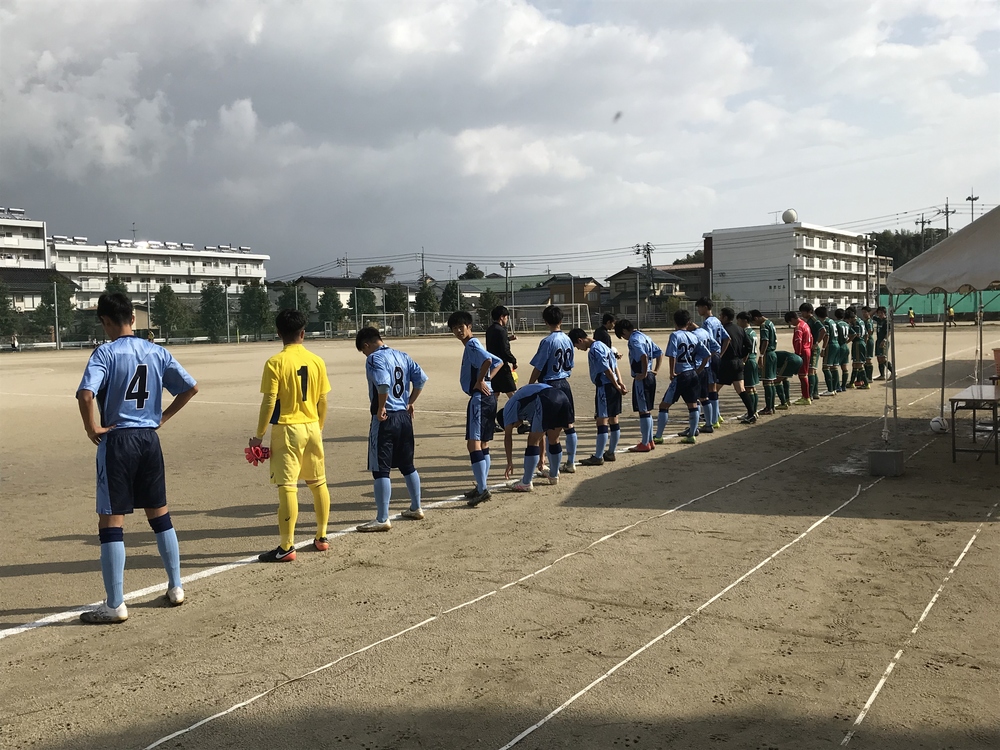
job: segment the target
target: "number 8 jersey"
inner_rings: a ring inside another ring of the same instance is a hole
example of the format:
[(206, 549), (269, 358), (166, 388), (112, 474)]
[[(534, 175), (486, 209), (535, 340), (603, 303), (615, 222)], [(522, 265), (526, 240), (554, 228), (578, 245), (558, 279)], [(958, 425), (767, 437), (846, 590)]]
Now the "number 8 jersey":
[(197, 384), (165, 348), (134, 336), (123, 336), (113, 341), (102, 345), (92, 353), (77, 391), (86, 390), (94, 393), (101, 417), (101, 427), (132, 428), (156, 428), (160, 425), (162, 413), (162, 392), (165, 387), (174, 396), (189, 390)]
[(388, 387), (386, 406), (386, 412), (406, 411), (411, 388), (422, 389), (428, 378), (422, 369), (406, 353), (384, 345), (367, 357), (366, 374), (369, 386), (369, 396), (371, 403), (371, 411), (374, 416), (378, 398), (378, 386)]
[(331, 389), (324, 360), (311, 352), (302, 344), (286, 344), (281, 352), (269, 358), (264, 367), (260, 389), (262, 394), (272, 394), (277, 397), (271, 424), (306, 424), (319, 421), (318, 406), (319, 398)]

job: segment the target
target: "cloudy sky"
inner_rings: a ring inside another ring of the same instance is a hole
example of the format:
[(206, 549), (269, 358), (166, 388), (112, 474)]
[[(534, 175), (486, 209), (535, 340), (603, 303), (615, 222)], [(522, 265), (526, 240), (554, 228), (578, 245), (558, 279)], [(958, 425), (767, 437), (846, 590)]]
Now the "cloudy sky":
[(50, 233), (90, 236), (92, 241), (131, 236), (134, 221), (139, 238), (248, 245), (272, 256), (268, 276), (279, 278), (348, 257), (354, 274), (370, 262), (389, 262), (402, 280), (416, 277), (421, 247), (427, 252), (427, 272), (442, 279), (471, 260), (493, 272), (510, 259), (520, 272), (571, 271), (605, 276), (632, 262), (629, 245), (655, 243), (654, 263), (666, 263), (700, 245), (702, 233), (714, 228), (772, 223), (773, 213), (794, 206), (803, 221), (858, 229), (913, 228), (915, 218), (950, 199), (958, 210), (951, 227), (967, 224), (971, 187), (986, 207), (1000, 203), (1000, 0), (364, 0), (0, 0), (0, 205), (26, 207), (29, 216), (48, 220)]

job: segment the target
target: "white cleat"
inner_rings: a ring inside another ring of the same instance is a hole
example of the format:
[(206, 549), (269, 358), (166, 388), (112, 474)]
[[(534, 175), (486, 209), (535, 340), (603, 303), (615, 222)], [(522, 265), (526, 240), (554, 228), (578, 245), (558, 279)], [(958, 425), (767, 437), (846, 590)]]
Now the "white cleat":
[(128, 620), (128, 611), (124, 602), (116, 608), (111, 608), (105, 600), (97, 609), (83, 612), (80, 616), (81, 621), (90, 624), (105, 624), (120, 623)]
[(169, 603), (173, 606), (179, 606), (183, 604), (185, 600), (184, 592), (182, 587), (178, 586), (168, 589), (166, 596)]

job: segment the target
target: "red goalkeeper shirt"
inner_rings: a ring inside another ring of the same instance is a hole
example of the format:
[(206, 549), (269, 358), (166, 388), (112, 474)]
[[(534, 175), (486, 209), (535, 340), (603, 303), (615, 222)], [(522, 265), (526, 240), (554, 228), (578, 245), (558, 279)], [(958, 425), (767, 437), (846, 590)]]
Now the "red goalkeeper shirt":
[(811, 356), (812, 351), (813, 339), (812, 334), (807, 323), (800, 319), (793, 334), (793, 352), (803, 358), (803, 362), (808, 362)]

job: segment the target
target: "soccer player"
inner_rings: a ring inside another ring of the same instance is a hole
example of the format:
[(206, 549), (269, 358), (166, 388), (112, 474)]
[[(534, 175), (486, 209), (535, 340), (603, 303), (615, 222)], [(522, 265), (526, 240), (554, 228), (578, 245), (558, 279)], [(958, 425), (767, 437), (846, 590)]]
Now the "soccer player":
[(615, 316), (610, 313), (605, 313), (602, 318), (602, 324), (594, 329), (593, 339), (602, 343), (610, 349), (614, 354), (616, 360), (620, 360), (622, 356), (614, 346), (610, 335), (614, 328), (616, 320)]
[(777, 394), (781, 403), (777, 408), (787, 410), (790, 399), (790, 388), (788, 380), (789, 376), (798, 373), (801, 381), (803, 368), (807, 362), (799, 354), (783, 351), (776, 351), (776, 378), (778, 382)]
[(627, 319), (620, 319), (615, 324), (615, 333), (618, 338), (627, 340), (630, 369), (633, 381), (632, 392), (633, 410), (639, 413), (640, 431), (640, 443), (628, 449), (631, 452), (648, 452), (653, 450), (653, 429), (651, 413), (652, 407), (655, 402), (656, 376), (662, 361), (662, 352), (647, 335), (635, 329), (631, 321)]
[(955, 319), (955, 312), (953, 307), (949, 306), (947, 312), (947, 325), (950, 327), (957, 327), (957, 323)]
[(488, 474), (491, 462), (489, 444), (493, 437), (496, 421), (497, 401), (491, 385), (491, 379), (500, 371), (504, 364), (501, 359), (489, 353), (478, 339), (473, 336), (472, 329), (473, 319), (468, 311), (456, 311), (449, 317), (448, 326), (452, 333), (465, 346), (460, 373), (460, 383), (463, 391), (470, 397), (467, 409), (466, 438), (473, 474), (476, 484), (476, 494), (467, 495), (469, 505), (473, 507), (490, 499), (490, 492), (488, 488)]
[(744, 383), (745, 365), (750, 343), (743, 330), (736, 322), (736, 313), (734, 309), (729, 307), (725, 307), (720, 310), (720, 319), (725, 330), (729, 337), (729, 345), (721, 352), (718, 381), (720, 390), (722, 386), (731, 384), (747, 410), (747, 416), (753, 413), (752, 399), (746, 391)]
[(268, 359), (264, 367), (261, 382), (262, 398), (256, 432), (249, 442), (251, 447), (259, 447), (270, 423), (271, 427), (270, 481), (278, 488), (278, 522), (280, 537), (279, 547), (258, 556), (260, 562), (289, 562), (295, 560), (294, 536), (298, 513), (297, 482), (304, 479), (312, 494), (317, 526), (313, 546), (317, 551), (326, 551), (330, 545), (326, 536), (330, 504), (325, 471), (325, 458), (322, 435), (327, 409), (327, 394), (331, 389), (324, 360), (303, 347), (306, 319), (302, 312), (283, 308), (276, 317), (275, 325), (284, 345), (282, 351)]
[(754, 309), (747, 312), (753, 324), (759, 327), (760, 341), (759, 368), (761, 372), (765, 398), (765, 409), (758, 413), (762, 415), (773, 415), (775, 411), (775, 396), (777, 391), (776, 362), (777, 333), (774, 324), (758, 310)]
[(712, 314), (713, 301), (706, 297), (702, 297), (696, 303), (696, 309), (699, 315), (704, 318), (702, 327), (709, 331), (720, 347), (720, 351), (717, 356), (713, 351), (712, 363), (708, 372), (709, 383), (708, 388), (708, 411), (706, 415), (706, 422), (714, 428), (721, 427), (722, 419), (718, 404), (719, 372), (721, 358), (725, 353), (730, 344), (729, 335), (719, 319)]
[(848, 308), (845, 314), (846, 320), (849, 327), (849, 340), (851, 347), (852, 376), (848, 387), (859, 389), (867, 389), (868, 385), (865, 379), (864, 363), (867, 352), (867, 346), (865, 340), (865, 329), (863, 324), (858, 318), (854, 308)]
[(839, 369), (840, 347), (837, 337), (837, 328), (833, 319), (828, 316), (828, 309), (824, 306), (816, 307), (815, 316), (823, 326), (824, 330), (823, 348), (822, 352), (823, 358), (823, 372), (827, 390), (819, 394), (824, 397), (835, 396), (839, 390)]
[[(525, 452), (522, 480), (508, 485), (513, 492), (529, 492), (533, 490), (533, 478), (538, 465), (543, 441), (547, 439), (550, 446), (558, 446), (560, 432), (567, 427), (573, 417), (573, 408), (563, 390), (543, 383), (533, 383), (519, 389), (505, 405), (503, 412), (504, 420), (504, 442), (507, 465), (504, 478), (509, 479), (514, 470), (512, 454), (513, 434), (514, 426), (525, 420), (530, 425)], [(550, 485), (558, 484), (558, 474), (547, 479)]]
[(835, 322), (839, 347), (840, 383), (839, 392), (846, 392), (849, 382), (847, 367), (851, 352), (850, 339), (850, 327), (848, 323), (845, 319), (846, 313), (844, 309), (838, 308), (834, 312)]
[(812, 347), (809, 361), (808, 376), (811, 399), (818, 399), (820, 395), (818, 383), (818, 372), (826, 337), (826, 328), (814, 313), (813, 306), (809, 303), (802, 303), (799, 309), (799, 317), (804, 319), (809, 328), (812, 338)]
[(916, 323), (915, 322), (915, 314), (913, 308), (909, 306), (908, 311), (908, 319), (910, 327), (915, 327)]
[(793, 350), (803, 361), (803, 369), (799, 376), (802, 393), (802, 397), (795, 401), (795, 405), (811, 405), (811, 383), (809, 379), (809, 364), (811, 359), (813, 344), (812, 335), (808, 324), (793, 311), (787, 311), (784, 316), (787, 324), (795, 326), (793, 334)]
[[(710, 418), (709, 393), (710, 374), (711, 362), (708, 367), (698, 370), (701, 416), (705, 424), (699, 427), (699, 432), (708, 434), (714, 432), (714, 428)], [(721, 354), (721, 347), (715, 338), (709, 330), (696, 324), (693, 320), (689, 320), (687, 330), (695, 334), (701, 342), (709, 351), (713, 358)], [(686, 429), (679, 434), (683, 437), (687, 436), (690, 432)], [(676, 399), (680, 394), (675, 394)]]
[[(124, 517), (136, 508), (144, 509), (168, 578), (166, 601), (175, 606), (184, 603), (178, 543), (167, 506), (163, 459), (157, 431), (199, 392), (196, 383), (166, 349), (137, 338), (133, 332), (134, 318), (132, 302), (123, 293), (104, 293), (98, 299), (97, 316), (109, 341), (92, 352), (76, 394), (83, 425), (89, 439), (97, 446), (97, 506), (101, 569), (107, 598), (97, 609), (81, 613), (81, 620), (91, 624), (120, 623), (129, 617), (124, 600), (123, 583), (126, 554), (123, 536)], [(163, 388), (176, 398), (161, 412)], [(98, 426), (93, 407), (96, 399), (100, 414)]]
[[(507, 330), (507, 326), (509, 319), (509, 310), (501, 305), (494, 308), (491, 312), (492, 324), (486, 329), (485, 340), (486, 349), (489, 353), (503, 361), (503, 366), (491, 382), (494, 394), (504, 393), (509, 399), (517, 388), (514, 372), (517, 368), (517, 360), (511, 351), (509, 341), (517, 338), (510, 337)], [(497, 419), (498, 425), (502, 417), (498, 410)]]
[(876, 348), (875, 350), (879, 368), (880, 375), (878, 379), (885, 380), (887, 369), (891, 380), (893, 369), (892, 364), (888, 362), (887, 358), (888, 354), (888, 326), (887, 311), (885, 307), (881, 306), (876, 309), (875, 321), (876, 335)]
[(747, 424), (756, 424), (759, 400), (756, 388), (760, 383), (758, 360), (759, 353), (758, 338), (757, 332), (752, 328), (750, 316), (747, 312), (740, 312), (737, 316), (737, 323), (743, 330), (748, 342), (748, 346), (744, 369), (744, 386), (751, 399), (751, 409), (741, 421)]
[(570, 331), (569, 338), (577, 349), (588, 352), (589, 375), (596, 388), (595, 403), (595, 416), (597, 428), (597, 441), (594, 455), (584, 459), (579, 463), (586, 466), (603, 466), (607, 454), (614, 455), (621, 429), (615, 431), (613, 441), (610, 432), (612, 425), (617, 426), (622, 409), (622, 397), (628, 390), (622, 381), (615, 357), (610, 347), (587, 336), (583, 329), (577, 328)]
[(666, 353), (671, 381), (676, 383), (676, 393), (684, 400), (689, 412), (689, 422), (686, 436), (682, 433), (681, 443), (694, 444), (698, 433), (700, 387), (698, 373), (705, 370), (710, 364), (712, 354), (697, 334), (689, 329), (691, 323), (690, 314), (684, 309), (674, 312), (675, 331), (670, 337)]
[[(577, 438), (574, 422), (575, 414), (572, 390), (568, 379), (574, 364), (574, 349), (571, 341), (561, 330), (563, 314), (559, 307), (551, 305), (543, 309), (542, 316), (551, 333), (541, 341), (535, 355), (529, 363), (534, 367), (528, 384), (541, 382), (558, 389), (564, 393), (570, 405), (571, 417), (570, 423), (566, 428), (566, 463), (561, 468), (568, 473), (575, 473), (575, 459), (577, 448)], [(549, 444), (550, 462), (549, 473), (552, 478), (557, 477), (560, 470), (559, 463), (552, 464), (552, 460), (559, 461), (562, 447)], [(552, 452), (555, 447), (559, 447), (559, 453)]]
[(404, 519), (423, 520), (420, 479), (414, 465), (414, 447), (413, 424), (414, 405), (428, 379), (423, 370), (407, 354), (384, 345), (378, 330), (372, 327), (364, 327), (356, 335), (356, 347), (366, 358), (366, 371), (372, 415), (368, 444), (368, 470), (372, 472), (376, 507), (376, 519), (357, 526), (358, 532), (384, 532), (390, 530), (389, 509), (391, 494), (390, 470), (397, 467), (404, 478), (410, 500), (410, 507), (400, 514)]
[(862, 314), (861, 321), (865, 330), (865, 340), (866, 348), (864, 353), (865, 357), (864, 365), (864, 369), (866, 384), (870, 385), (873, 379), (873, 360), (875, 356), (876, 341), (875, 340), (875, 321), (873, 317), (872, 309), (868, 306), (862, 307)]
[[(664, 393), (658, 409), (657, 422), (656, 430), (653, 439), (654, 445), (659, 445), (664, 443), (663, 435), (666, 427), (669, 421), (669, 409), (681, 398), (677, 390), (677, 383), (676, 379), (672, 379)], [(669, 347), (669, 338), (668, 340), (668, 349)]]

